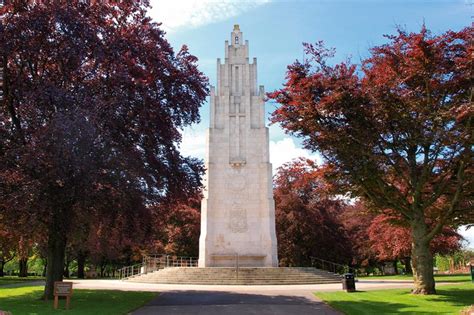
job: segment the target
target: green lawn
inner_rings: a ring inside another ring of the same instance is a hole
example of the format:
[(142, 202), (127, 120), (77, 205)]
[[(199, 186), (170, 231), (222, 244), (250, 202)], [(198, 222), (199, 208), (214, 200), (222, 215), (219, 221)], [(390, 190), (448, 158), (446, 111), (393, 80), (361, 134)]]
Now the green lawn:
[[(458, 274), (452, 275), (446, 274), (444, 275), (435, 275), (435, 281), (438, 282), (471, 282), (471, 276), (468, 274)], [(393, 275), (391, 276), (359, 276), (358, 278), (362, 280), (368, 279), (379, 280), (413, 280), (413, 276), (411, 275)]]
[(3, 285), (19, 283), (35, 281), (41, 280), (45, 279), (42, 277), (34, 276), (30, 276), (25, 278), (21, 278), (17, 276), (3, 276), (5, 277), (0, 277), (0, 287)]
[(349, 315), (356, 314), (451, 314), (459, 314), (460, 310), (474, 303), (474, 284), (470, 283), (462, 283), (464, 284), (437, 286), (437, 295), (431, 295), (423, 296), (410, 294), (410, 289), (392, 289), (372, 291), (360, 291), (352, 293), (342, 292), (316, 292), (315, 295), (322, 299), (333, 307)]
[(53, 305), (53, 301), (45, 301), (40, 299), (43, 290), (43, 286), (28, 286), (17, 288), (0, 288), (0, 310), (9, 311), (14, 315), (37, 315), (66, 314), (71, 315), (84, 314), (111, 315), (126, 314), (131, 311), (138, 308), (155, 297), (157, 293), (149, 292), (113, 291), (101, 290), (74, 290), (71, 302), (71, 310), (64, 310), (65, 300), (60, 300), (60, 308), (54, 310)]

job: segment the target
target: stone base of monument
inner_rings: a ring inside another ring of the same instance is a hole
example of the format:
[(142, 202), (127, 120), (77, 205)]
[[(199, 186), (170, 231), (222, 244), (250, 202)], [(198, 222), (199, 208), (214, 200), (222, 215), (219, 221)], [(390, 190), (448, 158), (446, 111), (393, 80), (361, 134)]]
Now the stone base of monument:
[(127, 281), (148, 283), (169, 284), (219, 285), (286, 285), (309, 284), (341, 283), (341, 276), (320, 269), (301, 267), (297, 268), (277, 267), (242, 267), (238, 268), (220, 267), (197, 268), (193, 267), (171, 267), (149, 273), (135, 276), (127, 279)]

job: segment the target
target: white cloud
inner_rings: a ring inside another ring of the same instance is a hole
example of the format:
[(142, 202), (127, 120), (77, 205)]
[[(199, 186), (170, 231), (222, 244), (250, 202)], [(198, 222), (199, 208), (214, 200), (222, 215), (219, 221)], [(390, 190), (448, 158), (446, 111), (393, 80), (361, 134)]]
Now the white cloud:
[[(275, 174), (277, 168), (286, 163), (297, 158), (302, 157), (314, 160), (319, 164), (323, 163), (320, 155), (312, 153), (305, 149), (299, 147), (295, 142), (293, 138), (287, 136), (282, 139), (275, 141), (270, 141), (270, 161), (273, 167), (273, 174)], [(206, 131), (203, 129), (198, 129), (186, 128), (183, 133), (183, 140), (180, 147), (181, 153), (185, 156), (190, 156), (204, 159), (206, 148)]]
[(151, 0), (152, 10), (151, 8), (150, 15), (155, 21), (163, 23), (164, 29), (168, 32), (172, 32), (180, 29), (191, 28), (225, 20), (238, 15), (246, 11), (269, 2), (271, 0), (180, 0)]
[(180, 147), (180, 151), (183, 156), (189, 156), (204, 159), (205, 155), (206, 147), (206, 130), (197, 130), (190, 128), (186, 128), (182, 134), (182, 142)]
[(293, 138), (287, 137), (281, 140), (277, 141), (270, 141), (270, 160), (272, 164), (273, 170), (273, 174), (275, 174), (277, 168), (286, 163), (292, 160), (297, 158), (302, 157), (314, 160), (319, 164), (322, 164), (322, 159), (320, 155), (312, 153), (305, 149), (298, 147), (295, 142)]
[[(276, 124), (270, 124), (266, 126), (269, 128), (269, 132), (271, 140), (276, 141), (278, 141), (289, 137), (289, 135), (285, 133), (284, 129), (282, 128), (280, 124), (274, 123)], [(268, 118), (270, 117), (266, 118), (266, 122), (267, 121), (271, 120)], [(270, 110), (273, 111), (274, 109)]]

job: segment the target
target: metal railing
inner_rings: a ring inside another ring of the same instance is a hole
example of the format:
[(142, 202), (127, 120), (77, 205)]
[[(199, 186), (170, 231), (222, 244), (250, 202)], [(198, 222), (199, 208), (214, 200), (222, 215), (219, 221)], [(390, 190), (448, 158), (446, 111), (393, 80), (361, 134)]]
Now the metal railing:
[(143, 257), (143, 261), (141, 264), (137, 264), (130, 266), (124, 267), (119, 270), (120, 279), (127, 279), (136, 276), (153, 272), (162, 269), (172, 267), (198, 267), (198, 258), (194, 257), (186, 257), (171, 255), (164, 255), (149, 255)]
[(198, 267), (198, 258), (194, 257), (190, 257), (170, 255), (150, 255), (144, 257), (144, 264), (151, 268), (155, 268), (155, 270), (163, 268), (174, 267)]
[(320, 269), (331, 272), (335, 274), (339, 274), (341, 275), (345, 273), (352, 273), (357, 278), (358, 273), (358, 269), (347, 265), (337, 263), (319, 258), (315, 257), (310, 257), (311, 261), (311, 265), (312, 267)]

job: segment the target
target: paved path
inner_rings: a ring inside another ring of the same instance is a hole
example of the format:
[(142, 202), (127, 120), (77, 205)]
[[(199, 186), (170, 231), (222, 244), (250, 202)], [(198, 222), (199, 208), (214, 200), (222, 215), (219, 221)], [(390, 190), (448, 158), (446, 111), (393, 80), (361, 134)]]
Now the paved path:
[(311, 293), (295, 292), (288, 290), (286, 291), (258, 291), (254, 292), (222, 291), (170, 291), (162, 293), (147, 305), (134, 312), (133, 315), (167, 314), (174, 315), (192, 315), (196, 314), (217, 315), (223, 314), (230, 315), (243, 315), (247, 314), (270, 315), (288, 315), (295, 314), (302, 315), (306, 314), (337, 315), (341, 314), (315, 298)]
[[(298, 285), (285, 286), (271, 285), (249, 286), (239, 285), (235, 286), (193, 285), (179, 285), (125, 282), (117, 280), (74, 280), (74, 288), (150, 291), (161, 292), (156, 298), (143, 307), (135, 311), (132, 315), (148, 315), (155, 314), (186, 315), (215, 315), (219, 314), (232, 315), (245, 315), (249, 314), (268, 315), (304, 315), (308, 314), (335, 315), (340, 313), (334, 310), (313, 295), (314, 291), (340, 291), (342, 284)], [(400, 280), (361, 280), (356, 283), (357, 290), (372, 290), (394, 288), (409, 288), (413, 286), (412, 281)]]
[[(126, 282), (118, 280), (79, 280), (73, 279), (75, 289), (102, 289), (132, 291), (144, 291), (161, 292), (158, 296), (148, 304), (132, 313), (134, 315), (168, 314), (172, 315), (203, 314), (214, 315), (218, 314), (241, 315), (253, 314), (264, 315), (289, 315), (294, 314), (301, 315), (322, 314), (335, 315), (339, 313), (320, 301), (312, 293), (318, 291), (339, 291), (343, 288), (341, 284), (300, 285), (271, 285), (249, 286), (239, 285), (233, 286), (215, 285), (180, 285)], [(357, 289), (363, 291), (396, 288), (413, 288), (413, 282), (408, 280), (359, 280), (356, 284)], [(456, 283), (437, 283), (437, 285), (454, 284)]]

